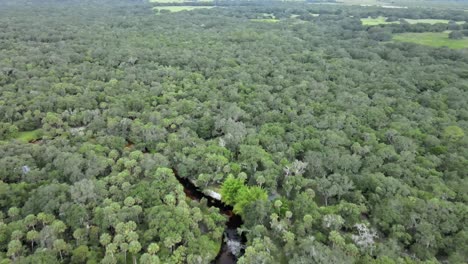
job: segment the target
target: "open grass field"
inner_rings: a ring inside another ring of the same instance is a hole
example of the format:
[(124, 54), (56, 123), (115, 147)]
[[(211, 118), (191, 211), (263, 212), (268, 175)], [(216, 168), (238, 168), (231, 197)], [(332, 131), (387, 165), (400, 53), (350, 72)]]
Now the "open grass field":
[(212, 6), (160, 6), (152, 8), (155, 10), (167, 10), (171, 12), (189, 11), (192, 10), (199, 9), (203, 9), (212, 8)]
[(36, 130), (19, 132), (16, 138), (16, 139), (21, 141), (24, 142), (28, 142), (36, 140), (40, 138), (41, 136), (41, 130), (39, 129)]
[(363, 24), (364, 25), (368, 25), (373, 26), (371, 25), (389, 24), (397, 24), (400, 22), (398, 21), (390, 22), (386, 22), (386, 17), (383, 17), (381, 16), (377, 18), (362, 18), (361, 21)]
[(409, 33), (395, 34), (392, 41), (404, 42), (408, 42), (435, 47), (441, 47), (445, 46), (454, 49), (461, 49), (468, 48), (468, 38), (458, 40), (450, 39), (448, 37), (448, 32), (428, 32), (424, 33)]

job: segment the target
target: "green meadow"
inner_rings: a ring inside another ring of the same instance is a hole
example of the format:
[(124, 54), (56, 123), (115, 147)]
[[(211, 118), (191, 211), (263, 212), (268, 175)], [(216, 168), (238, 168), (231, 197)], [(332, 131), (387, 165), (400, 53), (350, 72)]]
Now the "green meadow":
[(15, 139), (19, 140), (23, 142), (28, 142), (36, 140), (40, 138), (41, 136), (41, 130), (39, 129), (36, 130), (19, 132), (15, 138)]
[(425, 33), (408, 33), (396, 34), (393, 36), (393, 40), (399, 42), (408, 42), (435, 47), (441, 47), (445, 46), (454, 49), (461, 49), (468, 48), (468, 38), (458, 40), (454, 39), (448, 39), (448, 32), (427, 32)]

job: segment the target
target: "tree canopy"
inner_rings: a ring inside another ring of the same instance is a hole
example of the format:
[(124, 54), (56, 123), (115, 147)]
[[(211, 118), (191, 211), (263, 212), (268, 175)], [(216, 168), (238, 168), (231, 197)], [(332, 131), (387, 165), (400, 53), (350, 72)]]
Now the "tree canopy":
[[(410, 24), (404, 19), (443, 19), (467, 22), (468, 13), (461, 10), (418, 8), (402, 9), (297, 3), (215, 1), (210, 9), (156, 13), (152, 8), (160, 4), (129, 0), (107, 1), (5, 1), (0, 2), (0, 263), (211, 263), (219, 253), (227, 218), (206, 199), (194, 199), (176, 178), (187, 180), (200, 188), (220, 192), (224, 203), (231, 205), (244, 221), (239, 231), (246, 239), (237, 263), (464, 263), (468, 258), (467, 203), (468, 131), (468, 54), (465, 49), (456, 50), (389, 41), (393, 34), (407, 32), (465, 32), (468, 23)], [(400, 23), (371, 26), (362, 24), (360, 18), (385, 16)]]

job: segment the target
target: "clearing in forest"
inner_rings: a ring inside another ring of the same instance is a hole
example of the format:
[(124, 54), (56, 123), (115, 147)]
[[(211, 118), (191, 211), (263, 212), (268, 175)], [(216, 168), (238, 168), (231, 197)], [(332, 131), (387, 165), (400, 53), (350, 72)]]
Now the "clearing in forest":
[[(376, 18), (370, 18), (372, 17), (366, 18), (362, 18), (361, 21), (363, 25), (367, 25), (374, 26), (372, 25), (391, 24), (397, 24), (401, 22), (397, 21), (394, 21), (390, 22), (386, 21), (387, 17), (380, 16)], [(449, 23), (449, 20), (441, 19), (403, 19), (406, 21), (411, 24), (423, 23), (430, 24), (442, 23), (447, 24)], [(461, 24), (465, 23), (465, 21), (458, 21), (457, 24)]]
[[(405, 19), (408, 23), (412, 24), (423, 23), (433, 24), (440, 23), (449, 23), (449, 20), (441, 19)], [(460, 24), (466, 23), (464, 21), (460, 21), (455, 23)]]
[(36, 140), (40, 138), (41, 130), (39, 129), (36, 130), (19, 132), (15, 138), (15, 139), (19, 140), (23, 142), (28, 142)]
[(460, 39), (451, 39), (448, 37), (449, 33), (447, 32), (426, 32), (424, 33), (407, 33), (395, 34), (393, 38), (394, 41), (403, 42), (408, 42), (435, 47), (441, 47), (446, 46), (453, 49), (459, 49), (468, 48), (468, 38)]

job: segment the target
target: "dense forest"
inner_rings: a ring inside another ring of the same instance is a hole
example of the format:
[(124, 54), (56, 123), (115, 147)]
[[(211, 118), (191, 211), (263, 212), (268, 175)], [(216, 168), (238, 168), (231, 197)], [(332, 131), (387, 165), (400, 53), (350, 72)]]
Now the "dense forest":
[[(212, 8), (178, 12), (155, 12), (159, 4), (142, 1), (57, 1), (4, 1), (0, 1), (0, 263), (144, 263), (226, 263), (218, 256), (225, 247), (238, 264), (275, 263), (373, 263), (377, 264), (466, 263), (468, 259), (468, 49), (436, 48), (390, 40), (393, 33), (458, 31), (462, 39), (468, 30), (468, 19), (468, 11), (424, 8), (399, 9), (294, 3), (217, 1)], [(363, 25), (360, 18), (384, 16), (401, 24)], [(242, 219), (236, 231), (237, 241), (229, 240), (226, 224), (233, 215)], [(448, 24), (405, 23), (405, 19), (450, 19)], [(188, 187), (212, 196), (193, 198)], [(230, 212), (223, 213), (220, 203)]]

